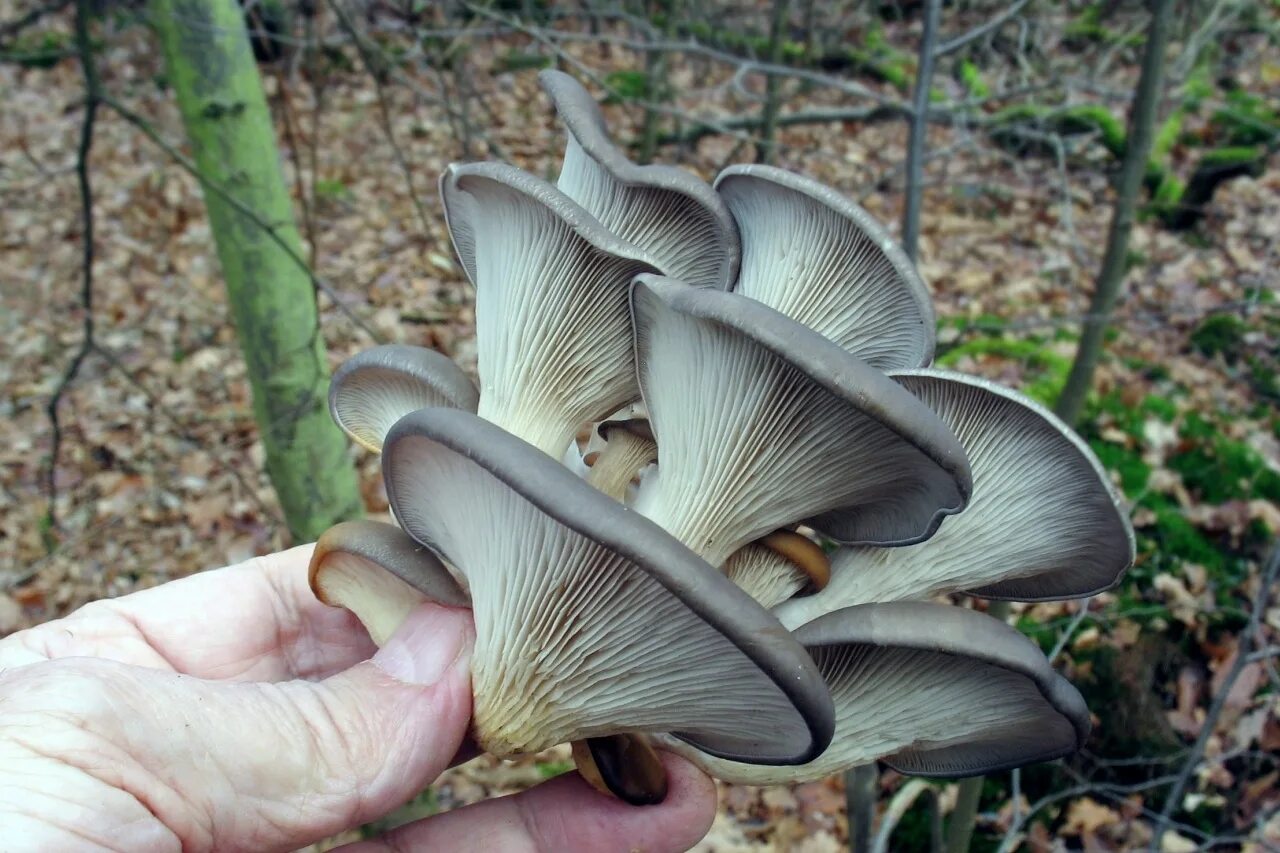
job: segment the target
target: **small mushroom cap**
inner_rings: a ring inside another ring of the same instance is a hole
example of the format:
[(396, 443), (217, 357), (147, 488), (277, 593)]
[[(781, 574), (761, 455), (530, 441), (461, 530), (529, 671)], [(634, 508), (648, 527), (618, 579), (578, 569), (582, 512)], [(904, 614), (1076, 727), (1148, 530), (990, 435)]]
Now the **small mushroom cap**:
[(363, 447), (374, 452), (380, 452), (384, 437), (396, 420), (411, 411), (428, 406), (446, 406), (473, 411), (477, 409), (479, 396), (474, 384), (452, 360), (440, 353), (427, 348), (403, 345), (383, 345), (366, 350), (346, 360), (334, 374), (329, 393), (329, 407), (333, 419), (346, 434)]
[(828, 744), (832, 723), (830, 697), (809, 656), (769, 613), (656, 525), (590, 487), (556, 462), (493, 424), (458, 410), (426, 409), (409, 414), (393, 428), (382, 459), (389, 501), (408, 533), (447, 558), (469, 581), (477, 632), (473, 657), (474, 725), (480, 745), (500, 755), (530, 752), (557, 743), (626, 732), (670, 731), (711, 753), (764, 764), (808, 761)]
[(876, 218), (835, 191), (807, 177), (764, 165), (735, 165), (721, 172), (714, 185), (738, 223), (743, 241), (743, 263), (734, 291), (758, 300), (804, 324), (879, 370), (927, 366), (935, 348), (935, 317), (930, 294), (915, 267)]
[(696, 285), (727, 289), (736, 277), (741, 251), (737, 227), (723, 201), (709, 185), (683, 169), (665, 165), (638, 165), (629, 160), (610, 140), (599, 107), (586, 89), (568, 74), (550, 69), (540, 72), (539, 80), (568, 130), (569, 139), (558, 187), (601, 221), (606, 228), (651, 253), (663, 272)]
[(440, 185), (449, 230), (463, 267), (476, 289), (477, 352), (481, 389), (478, 413), (560, 459), (581, 424), (602, 419), (637, 396), (627, 298), (631, 279), (636, 273), (657, 271), (657, 262), (640, 249), (609, 232), (588, 212), (550, 184), (513, 167), (493, 162), (448, 167)]
[(1089, 713), (1079, 692), (1056, 673), (1038, 648), (1015, 629), (986, 615), (952, 606), (920, 602), (860, 605), (831, 613), (797, 629), (796, 636), (812, 654), (831, 689), (838, 719), (831, 746), (819, 758), (803, 766), (768, 768), (710, 759), (684, 744), (662, 743), (723, 780), (744, 784), (774, 784), (819, 779), (858, 765), (880, 760), (902, 773), (951, 778), (978, 775), (1058, 758), (1081, 748), (1089, 734)]
[(659, 464), (653, 476), (643, 479), (635, 505), (717, 566), (739, 547), (774, 530), (801, 521), (838, 541), (902, 545), (930, 537), (944, 516), (964, 509), (971, 485), (968, 464), (958, 440), (930, 409), (886, 376), (790, 318), (754, 300), (736, 294), (696, 288), (666, 278), (639, 275), (631, 296), (641, 388), (659, 444)]
[(1080, 437), (1044, 407), (1021, 394), (981, 378), (940, 370), (925, 369), (893, 373), (894, 378), (938, 413), (956, 433), (967, 450), (974, 477), (974, 496), (964, 514), (948, 519), (929, 541), (902, 549), (848, 548), (833, 557), (833, 578), (827, 590), (815, 596), (787, 603), (778, 611), (785, 624), (797, 625), (833, 609), (870, 602), (925, 598), (962, 589), (987, 598), (1034, 600), (1087, 597), (1114, 585), (1134, 559), (1134, 537), (1127, 513), (1106, 472)]
[(394, 525), (365, 520), (338, 523), (329, 529), (317, 540), (309, 568), (309, 583), (317, 598), (323, 603), (351, 610), (364, 625), (377, 645), (383, 645), (416, 604), (426, 601), (456, 607), (469, 606), (469, 599), (438, 558)]

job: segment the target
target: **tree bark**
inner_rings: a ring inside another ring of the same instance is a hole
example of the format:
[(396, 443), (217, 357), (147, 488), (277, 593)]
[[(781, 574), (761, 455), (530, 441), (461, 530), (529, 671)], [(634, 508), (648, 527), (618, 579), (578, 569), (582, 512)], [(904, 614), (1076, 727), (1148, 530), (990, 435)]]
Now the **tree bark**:
[[(266, 453), (266, 467), (294, 537), (312, 540), (334, 522), (361, 514), (362, 502), (344, 438), (329, 418), (325, 401), (329, 375), (310, 275), (273, 239), (272, 233), (301, 256), (301, 244), (279, 161), (270, 115), (239, 4), (234, 0), (152, 0), (152, 16), (204, 190), (205, 203), (252, 389), (254, 413)], [(270, 234), (209, 187), (219, 186), (272, 228)]]
[(1139, 194), (1145, 176), (1154, 134), (1155, 121), (1163, 87), (1164, 54), (1169, 36), (1172, 0), (1153, 0), (1140, 76), (1129, 116), (1127, 139), (1104, 256), (1088, 311), (1082, 323), (1081, 338), (1071, 370), (1054, 410), (1064, 421), (1074, 426), (1081, 416), (1100, 357), (1105, 335), (1127, 271), (1128, 246)]
[[(761, 114), (761, 127), (760, 138), (757, 148), (757, 163), (772, 164), (776, 158), (776, 135), (777, 121), (781, 106), (781, 79), (776, 75), (767, 73), (765, 99)], [(789, 0), (774, 0), (771, 16), (767, 61), (771, 64), (778, 65), (782, 57), (782, 51), (786, 38), (785, 30), (789, 8)]]
[(923, 188), (924, 161), (928, 130), (928, 112), (936, 41), (942, 0), (926, 0), (923, 15), (923, 29), (919, 51), (908, 143), (906, 193), (903, 221), (903, 250), (913, 262), (917, 256)]

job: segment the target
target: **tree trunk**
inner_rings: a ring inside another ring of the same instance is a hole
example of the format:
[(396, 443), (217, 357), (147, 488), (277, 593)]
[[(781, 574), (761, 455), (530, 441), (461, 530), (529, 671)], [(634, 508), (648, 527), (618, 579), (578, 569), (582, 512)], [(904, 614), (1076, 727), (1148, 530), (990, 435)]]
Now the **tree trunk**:
[(923, 189), (924, 164), (928, 129), (928, 115), (935, 49), (942, 0), (925, 0), (922, 35), (919, 50), (908, 145), (906, 191), (903, 222), (903, 250), (912, 261), (917, 259)]
[(1087, 314), (1082, 324), (1081, 338), (1071, 370), (1055, 408), (1057, 414), (1073, 426), (1078, 422), (1093, 381), (1093, 376), (1100, 357), (1105, 334), (1126, 273), (1129, 240), (1139, 193), (1145, 176), (1154, 134), (1155, 121), (1163, 86), (1164, 55), (1170, 27), (1172, 0), (1153, 0), (1140, 76), (1129, 116), (1127, 144), (1116, 191), (1116, 197), (1103, 260)]
[[(354, 471), (347, 457), (345, 439), (328, 417), (325, 403), (328, 371), (311, 278), (271, 235), (301, 254), (301, 243), (280, 166), (270, 116), (239, 4), (234, 0), (153, 0), (151, 12), (196, 163), (202, 177), (206, 206), (252, 388), (254, 412), (266, 453), (266, 467), (294, 537), (312, 540), (334, 522), (360, 514), (362, 505)], [(257, 217), (258, 223), (209, 189), (210, 185), (223, 189)]]
[[(781, 106), (781, 78), (771, 73), (766, 75), (766, 86), (765, 99), (761, 114), (761, 126), (760, 137), (757, 147), (757, 162), (765, 164), (773, 164), (776, 158), (776, 128)], [(789, 0), (774, 0), (771, 16), (767, 61), (774, 65), (780, 64), (784, 44), (786, 40), (786, 28)]]

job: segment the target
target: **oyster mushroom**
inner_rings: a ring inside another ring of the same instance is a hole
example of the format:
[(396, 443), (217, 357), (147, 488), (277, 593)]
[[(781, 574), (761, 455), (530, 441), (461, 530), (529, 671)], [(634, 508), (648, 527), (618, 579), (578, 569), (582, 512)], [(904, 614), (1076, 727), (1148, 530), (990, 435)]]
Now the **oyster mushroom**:
[(738, 272), (740, 248), (737, 228), (724, 203), (711, 187), (683, 169), (665, 165), (636, 165), (611, 143), (596, 101), (572, 76), (556, 70), (543, 70), (538, 80), (552, 101), (569, 134), (558, 188), (597, 218), (609, 230), (650, 253), (663, 273), (695, 285), (728, 289)]
[(697, 288), (665, 278), (639, 275), (632, 296), (640, 385), (660, 451), (658, 468), (641, 482), (633, 505), (717, 567), (738, 548), (781, 527), (802, 521), (838, 541), (898, 544), (919, 541), (931, 535), (944, 516), (964, 509), (971, 485), (968, 464), (956, 436), (925, 405), (888, 378), (814, 332), (758, 302), (736, 294)]
[(477, 632), (473, 657), (474, 735), (478, 745), (500, 757), (535, 752), (559, 743), (624, 733), (669, 732), (711, 754), (746, 762), (797, 763), (815, 758), (829, 743), (833, 713), (825, 685), (805, 650), (757, 603), (653, 523), (604, 496), (552, 459), (499, 427), (464, 411), (436, 408), (416, 411), (399, 421), (389, 434), (382, 459), (389, 501), (407, 533), (448, 560), (468, 580)]
[(585, 460), (589, 467), (585, 478), (588, 483), (618, 501), (624, 501), (633, 482), (643, 469), (657, 460), (657, 446), (647, 420), (634, 418), (618, 421), (614, 420), (602, 422), (595, 430), (605, 441), (604, 448), (587, 455)]
[(340, 523), (328, 529), (317, 541), (309, 567), (309, 583), (317, 598), (324, 603), (352, 611), (365, 627), (375, 644), (382, 646), (416, 605), (425, 601), (456, 607), (469, 607), (469, 598), (437, 557), (394, 525), (365, 520)]
[(730, 556), (723, 567), (726, 576), (763, 606), (771, 608), (793, 597), (805, 589), (822, 591), (830, 580), (830, 565), (828, 557), (821, 547), (806, 536), (793, 531), (779, 530), (741, 548)]
[(927, 598), (941, 593), (964, 590), (983, 597), (1036, 601), (1090, 596), (1115, 584), (1134, 559), (1134, 536), (1124, 508), (1107, 475), (1085, 443), (1051, 412), (1023, 395), (983, 379), (943, 370), (924, 369), (894, 373), (896, 380), (934, 410), (954, 430), (967, 450), (974, 478), (973, 500), (963, 514), (946, 520), (930, 540), (910, 547), (890, 549), (859, 547), (842, 549), (833, 557), (832, 580), (822, 593), (786, 603), (777, 611), (786, 625), (800, 625), (827, 611), (862, 603)]
[(915, 268), (881, 224), (860, 207), (833, 190), (809, 178), (772, 167), (757, 165), (727, 167), (714, 183), (737, 223), (743, 240), (743, 261), (734, 292), (760, 301), (822, 335), (874, 367), (882, 370), (922, 367), (932, 360), (935, 343), (935, 317), (929, 292)]
[(637, 397), (627, 296), (633, 275), (660, 269), (651, 256), (607, 231), (593, 216), (554, 187), (514, 167), (494, 162), (449, 167), (441, 178), (440, 187), (450, 233), (462, 266), (476, 289), (476, 333), (480, 381), (479, 414), (558, 459), (562, 457), (581, 424), (602, 419)]
[(808, 649), (828, 683), (836, 709), (836, 731), (830, 747), (817, 759), (799, 766), (761, 767), (707, 756), (689, 744), (661, 737), (660, 745), (687, 758), (721, 780), (743, 784), (763, 785), (815, 780), (879, 759), (902, 773), (942, 777), (972, 776), (1057, 758), (1081, 748), (1090, 729), (1089, 713), (1079, 692), (1055, 672), (1037, 646), (1010, 626), (983, 614), (953, 606), (916, 602), (860, 605), (831, 613), (796, 629), (795, 636)]
[(333, 419), (346, 434), (365, 449), (379, 453), (387, 430), (406, 413), (427, 406), (445, 406), (475, 411), (478, 404), (478, 393), (473, 383), (449, 357), (430, 349), (404, 345), (382, 345), (363, 351), (345, 361), (333, 375), (329, 396), (329, 407)]

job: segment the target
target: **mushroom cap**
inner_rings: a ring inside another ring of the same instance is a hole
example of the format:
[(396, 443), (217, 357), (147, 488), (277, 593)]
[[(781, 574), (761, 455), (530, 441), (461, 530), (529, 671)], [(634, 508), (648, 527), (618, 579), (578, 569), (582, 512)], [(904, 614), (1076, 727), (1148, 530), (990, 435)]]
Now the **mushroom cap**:
[(989, 773), (1061, 757), (1082, 747), (1091, 728), (1087, 707), (1077, 690), (1056, 672), (1034, 643), (1003, 622), (980, 613), (953, 606), (921, 602), (860, 605), (831, 613), (799, 628), (795, 633), (814, 658), (830, 687), (836, 710), (836, 731), (830, 747), (819, 758), (803, 766), (767, 768), (706, 758), (684, 744), (666, 744), (720, 779), (745, 784), (771, 784), (818, 779), (854, 766), (880, 760), (902, 773), (952, 778)]
[(832, 189), (804, 176), (763, 165), (735, 165), (722, 170), (714, 185), (736, 220), (743, 239), (743, 262), (734, 292), (756, 299), (802, 323), (880, 370), (921, 367), (931, 362), (935, 345), (935, 316), (929, 292), (913, 264), (882, 225), (866, 211)]
[(414, 606), (424, 601), (457, 607), (470, 606), (468, 597), (437, 557), (394, 525), (367, 520), (357, 520), (337, 524), (327, 530), (317, 541), (309, 567), (309, 583), (317, 598), (325, 604), (343, 607), (355, 613), (378, 645), (384, 644)]
[(658, 270), (657, 262), (637, 247), (616, 237), (588, 212), (550, 184), (513, 167), (495, 162), (448, 167), (439, 183), (450, 233), (463, 267), (476, 289), (477, 354), (481, 388), (478, 413), (559, 459), (581, 424), (603, 418), (636, 397), (627, 293), (633, 275)]
[(641, 482), (635, 505), (716, 566), (739, 547), (778, 528), (802, 521), (829, 537), (848, 543), (904, 544), (928, 538), (944, 516), (964, 509), (971, 485), (968, 464), (958, 440), (930, 409), (893, 381), (828, 340), (773, 309), (741, 295), (691, 287), (667, 278), (639, 275), (632, 294), (640, 384), (659, 447), (659, 466)]
[(331, 415), (340, 428), (359, 445), (374, 452), (380, 452), (384, 437), (394, 423), (407, 412), (428, 406), (445, 406), (473, 411), (477, 409), (479, 396), (474, 384), (452, 360), (440, 353), (424, 347), (393, 344), (373, 347), (346, 360), (333, 375), (328, 398)]
[(985, 597), (1036, 601), (1090, 596), (1114, 585), (1134, 559), (1134, 535), (1121, 499), (1101, 465), (1078, 435), (1047, 409), (1023, 395), (982, 378), (942, 370), (926, 369), (893, 373), (895, 379), (933, 409), (954, 430), (967, 450), (974, 478), (974, 496), (964, 514), (946, 520), (929, 541), (903, 549), (848, 548), (834, 554), (831, 584), (820, 594), (786, 604), (778, 611), (785, 624), (796, 625), (829, 610), (868, 602), (927, 598), (937, 594), (962, 590)]
[(615, 233), (651, 253), (663, 272), (696, 285), (727, 289), (737, 276), (741, 250), (737, 227), (723, 201), (710, 186), (682, 168), (656, 164), (641, 166), (631, 161), (610, 141), (599, 107), (584, 87), (568, 74), (550, 68), (539, 73), (539, 80), (568, 130), (568, 142), (558, 187)]
[(474, 725), (480, 744), (499, 755), (534, 751), (556, 743), (625, 732), (670, 731), (710, 753), (758, 763), (792, 763), (810, 760), (829, 743), (833, 714), (824, 683), (807, 654), (770, 614), (659, 527), (590, 487), (552, 459), (509, 433), (467, 412), (424, 408), (405, 417), (391, 430), (382, 461), (390, 504), (408, 533), (449, 560), (469, 581), (477, 634), (473, 657)]

